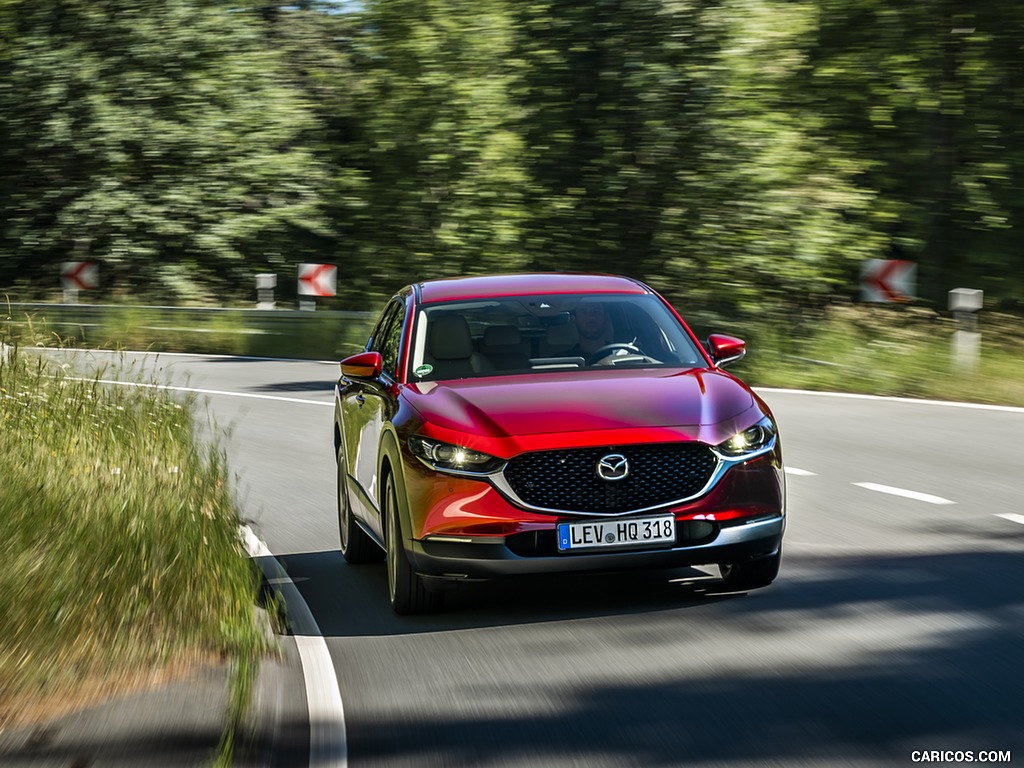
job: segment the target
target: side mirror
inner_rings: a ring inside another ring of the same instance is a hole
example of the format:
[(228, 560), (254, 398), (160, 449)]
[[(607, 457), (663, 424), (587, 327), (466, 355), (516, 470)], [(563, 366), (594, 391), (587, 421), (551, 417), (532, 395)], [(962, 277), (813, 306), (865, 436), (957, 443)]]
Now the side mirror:
[(379, 352), (373, 351), (369, 352), (362, 352), (344, 359), (340, 363), (341, 372), (344, 377), (371, 379), (379, 376), (382, 370), (382, 358)]
[(743, 358), (746, 353), (745, 341), (738, 338), (720, 334), (713, 334), (708, 337), (708, 348), (713, 361), (719, 368)]

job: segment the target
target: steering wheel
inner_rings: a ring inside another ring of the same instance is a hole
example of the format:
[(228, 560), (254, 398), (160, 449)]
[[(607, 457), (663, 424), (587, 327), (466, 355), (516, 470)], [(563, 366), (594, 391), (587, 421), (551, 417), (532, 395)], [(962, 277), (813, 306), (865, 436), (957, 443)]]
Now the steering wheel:
[(645, 355), (634, 343), (617, 342), (604, 345), (593, 352), (587, 358), (587, 365), (593, 365), (598, 361), (609, 355), (609, 353), (619, 350), (623, 350), (635, 355)]

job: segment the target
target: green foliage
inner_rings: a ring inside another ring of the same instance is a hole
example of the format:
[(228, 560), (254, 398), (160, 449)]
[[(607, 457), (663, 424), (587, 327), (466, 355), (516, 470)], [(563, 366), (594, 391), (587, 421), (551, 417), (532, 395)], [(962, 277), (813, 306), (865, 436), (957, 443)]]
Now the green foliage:
[(868, 308), (839, 304), (816, 314), (812, 322), (799, 330), (783, 320), (768, 319), (734, 330), (749, 339), (749, 353), (742, 363), (729, 368), (750, 383), (762, 386), (930, 398), (981, 403), (1024, 405), (1024, 338), (1019, 317), (988, 312), (981, 320), (982, 345), (976, 369), (966, 369), (956, 362), (952, 345), (956, 322), (929, 310), (910, 307)]
[(365, 344), (376, 316), (371, 313), (199, 309), (82, 305), (53, 305), (42, 307), (11, 305), (0, 316), (0, 331), (24, 346), (74, 346), (79, 348), (163, 352), (188, 352), (283, 358), (340, 359), (361, 350)]
[(1019, 296), (1024, 286), (1024, 264), (1016, 233), (1024, 223), (1024, 134), (1020, 118), (1024, 104), (1024, 87), (1015, 73), (1024, 65), (1024, 51), (1019, 44), (1024, 26), (1024, 7), (1014, 3), (948, 1), (895, 5), (874, 0), (818, 0), (819, 17), (806, 74), (796, 85), (812, 102), (825, 132), (844, 153), (865, 163), (861, 185), (877, 192), (870, 208), (871, 229), (886, 240), (881, 253), (919, 261), (924, 295), (944, 308), (945, 291), (962, 284), (984, 288), (989, 295), (1006, 299)]
[(6, 282), (29, 270), (56, 283), (56, 262), (67, 259), (100, 260), (107, 284), (140, 287), (157, 299), (174, 300), (166, 278), (180, 265), (195, 281), (215, 286), (231, 285), (288, 248), (292, 231), (323, 229), (316, 182), (322, 172), (299, 139), (312, 117), (295, 93), (280, 82), (278, 54), (266, 46), (261, 27), (250, 14), (223, 4), (180, 0), (153, 2), (81, 2), (77, 0), (8, 3), (14, 26), (6, 59), (0, 62), (0, 163), (1, 279)]
[(368, 180), (364, 209), (355, 217), (357, 265), (372, 282), (397, 288), (410, 278), (515, 270), (525, 264), (520, 253), (524, 175), (521, 165), (522, 139), (513, 126), (518, 110), (510, 95), (513, 79), (512, 46), (515, 32), (504, 0), (452, 3), (445, 0), (394, 0), (369, 4), (363, 33), (357, 49), (359, 75), (369, 84), (356, 95), (360, 115), (359, 156), (352, 161)]
[(703, 116), (697, 69), (709, 46), (700, 38), (701, 15), (692, 6), (643, 0), (583, 4), (553, 0), (515, 5), (521, 62), (516, 94), (525, 111), (521, 126), (528, 150), (524, 159), (529, 179), (528, 247), (533, 266), (551, 270), (591, 270), (655, 274), (690, 228), (684, 223), (674, 235), (668, 231), (687, 216), (676, 208), (688, 175), (698, 171)]
[(26, 707), (34, 696), (73, 691), (78, 686), (138, 675), (181, 660), (220, 654), (250, 658), (266, 645), (253, 616), (258, 580), (238, 537), (238, 520), (223, 456), (218, 449), (196, 445), (193, 402), (177, 402), (151, 386), (111, 387), (98, 383), (102, 372), (82, 381), (69, 367), (9, 346), (0, 351), (0, 555), (7, 565), (0, 576), (0, 723), (14, 706)]
[(297, 261), (337, 263), (340, 295), (329, 307), (364, 310), (410, 279), (525, 269), (609, 271), (645, 278), (678, 301), (726, 313), (819, 305), (832, 294), (854, 295), (864, 257), (916, 259), (924, 302), (941, 307), (947, 290), (960, 284), (982, 287), (993, 300), (1012, 304), (1024, 290), (1024, 256), (1015, 234), (1024, 223), (1023, 6), (959, 0), (911, 4), (864, 0), (371, 0), (340, 5), (309, 0), (290, 5), (169, 0), (160, 3), (0, 0), (0, 286), (55, 286), (58, 261), (99, 259), (107, 293), (142, 292), (171, 301), (251, 300), (254, 272), (278, 272), (280, 298), (289, 299)]
[(679, 284), (688, 303), (731, 311), (758, 311), (771, 306), (799, 304), (844, 288), (846, 265), (878, 254), (879, 241), (865, 224), (864, 211), (873, 195), (856, 183), (864, 163), (832, 147), (813, 108), (792, 85), (806, 66), (805, 46), (817, 20), (811, 4), (737, 1), (704, 12), (700, 18), (707, 34), (721, 44), (702, 59), (696, 74), (697, 88), (706, 95), (697, 117), (701, 125), (693, 170), (684, 173), (670, 209), (674, 215), (661, 240), (669, 250), (666, 291)]

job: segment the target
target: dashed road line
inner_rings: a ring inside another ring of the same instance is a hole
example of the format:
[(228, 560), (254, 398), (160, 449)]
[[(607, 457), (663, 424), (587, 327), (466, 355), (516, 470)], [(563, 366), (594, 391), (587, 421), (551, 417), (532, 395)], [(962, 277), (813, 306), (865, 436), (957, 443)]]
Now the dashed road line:
[(1000, 513), (996, 515), (996, 516), (1012, 522), (1018, 523), (1024, 525), (1024, 515), (1012, 513)]
[(859, 482), (852, 485), (870, 490), (939, 505), (946, 505), (955, 504), (956, 502), (937, 496), (910, 490), (868, 482)]
[(817, 476), (817, 473), (802, 469), (789, 466), (785, 466), (785, 473), (789, 475), (809, 477), (810, 476)]

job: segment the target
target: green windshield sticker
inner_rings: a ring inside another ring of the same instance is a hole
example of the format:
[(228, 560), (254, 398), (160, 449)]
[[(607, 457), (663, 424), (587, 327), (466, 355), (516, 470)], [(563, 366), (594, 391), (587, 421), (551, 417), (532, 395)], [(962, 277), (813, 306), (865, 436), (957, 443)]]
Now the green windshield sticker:
[(424, 364), (419, 366), (414, 370), (414, 374), (418, 377), (422, 377), (428, 375), (434, 368), (428, 364)]

